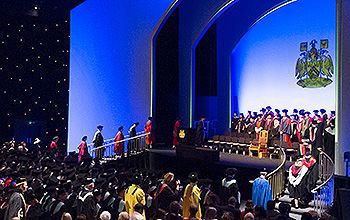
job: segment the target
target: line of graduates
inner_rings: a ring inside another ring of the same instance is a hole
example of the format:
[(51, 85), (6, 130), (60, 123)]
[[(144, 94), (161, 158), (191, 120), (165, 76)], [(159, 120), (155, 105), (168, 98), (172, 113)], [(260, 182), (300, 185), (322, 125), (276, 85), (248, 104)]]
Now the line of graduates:
[(269, 133), (269, 141), (271, 142), (273, 139), (278, 140), (282, 143), (287, 143), (289, 147), (292, 147), (292, 143), (295, 142), (299, 143), (300, 147), (300, 154), (305, 155), (305, 143), (307, 143), (312, 150), (312, 155), (316, 156), (317, 152), (317, 148), (322, 147), (328, 155), (334, 158), (335, 117), (335, 111), (331, 111), (330, 114), (326, 114), (326, 109), (313, 110), (313, 116), (310, 112), (303, 109), (300, 110), (294, 109), (292, 114), (288, 115), (288, 110), (284, 108), (281, 112), (278, 108), (273, 111), (271, 107), (267, 106), (266, 108), (262, 108), (259, 113), (249, 111), (245, 117), (243, 113), (238, 114), (235, 112), (232, 119), (231, 128), (231, 133), (246, 133), (252, 138), (258, 139), (259, 132), (266, 129)]

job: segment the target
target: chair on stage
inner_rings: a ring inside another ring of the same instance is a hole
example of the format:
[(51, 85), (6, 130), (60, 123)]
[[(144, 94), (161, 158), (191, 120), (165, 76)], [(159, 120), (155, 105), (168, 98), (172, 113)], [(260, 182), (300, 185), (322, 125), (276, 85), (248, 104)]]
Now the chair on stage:
[(260, 130), (258, 141), (257, 143), (252, 142), (250, 145), (249, 150), (249, 156), (252, 156), (254, 151), (256, 151), (258, 155), (259, 158), (266, 157), (267, 157), (267, 149), (268, 135), (268, 131), (264, 130), (262, 130), (261, 132)]

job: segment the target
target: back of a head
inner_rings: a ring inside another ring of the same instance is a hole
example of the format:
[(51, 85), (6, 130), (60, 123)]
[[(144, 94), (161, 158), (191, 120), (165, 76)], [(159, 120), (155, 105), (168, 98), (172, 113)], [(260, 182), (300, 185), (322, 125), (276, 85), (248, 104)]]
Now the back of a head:
[(282, 202), (281, 204), (280, 202), (279, 209), (280, 213), (284, 215), (289, 215), (289, 213), (291, 209), (291, 207), (288, 203)]
[(72, 216), (68, 213), (63, 213), (62, 218), (61, 216), (61, 220), (72, 220)]
[(267, 202), (267, 208), (265, 209), (270, 210), (274, 210), (275, 206), (275, 201), (271, 200), (270, 200), (268, 201)]
[(126, 212), (121, 212), (118, 217), (118, 220), (129, 220), (129, 214)]
[(236, 207), (237, 203), (237, 199), (233, 196), (228, 199), (228, 204), (233, 206)]
[(223, 220), (235, 220), (233, 214), (230, 212), (224, 212), (220, 219)]
[(179, 202), (178, 201), (174, 201), (170, 203), (169, 208), (170, 213), (176, 214), (180, 213), (181, 209), (181, 206)]
[(110, 220), (111, 218), (111, 214), (107, 211), (103, 211), (100, 215), (100, 219), (103, 220)]
[(246, 215), (245, 213), (244, 220), (254, 220), (254, 215), (252, 213), (248, 212)]
[(254, 204), (252, 200), (247, 200), (245, 206), (245, 211), (248, 212), (253, 212), (254, 208)]
[(311, 214), (307, 212), (304, 212), (301, 217), (301, 220), (313, 220), (313, 218)]
[(205, 219), (210, 219), (208, 220), (212, 219), (215, 219), (217, 214), (217, 212), (216, 208), (212, 207), (208, 207), (208, 208), (205, 213)]

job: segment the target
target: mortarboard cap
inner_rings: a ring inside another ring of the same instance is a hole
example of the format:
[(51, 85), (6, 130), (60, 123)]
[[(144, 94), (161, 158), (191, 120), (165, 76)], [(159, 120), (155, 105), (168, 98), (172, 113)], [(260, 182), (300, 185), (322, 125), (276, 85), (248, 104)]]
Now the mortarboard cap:
[(326, 110), (324, 109), (320, 109), (320, 111), (322, 114), (326, 113)]

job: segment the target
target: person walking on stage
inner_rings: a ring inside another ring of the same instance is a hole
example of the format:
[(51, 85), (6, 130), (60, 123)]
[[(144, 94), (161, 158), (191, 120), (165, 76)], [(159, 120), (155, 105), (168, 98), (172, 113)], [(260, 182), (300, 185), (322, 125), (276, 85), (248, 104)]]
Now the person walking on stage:
[(178, 134), (180, 126), (181, 126), (181, 122), (179, 117), (177, 117), (176, 121), (173, 128), (173, 149), (177, 148), (175, 147), (179, 145), (179, 138)]
[(202, 146), (202, 145), (204, 141), (204, 122), (205, 118), (203, 115), (197, 125), (196, 130), (196, 145), (198, 146)]
[(103, 129), (103, 125), (98, 125), (97, 127), (97, 131), (95, 133), (93, 140), (94, 148), (102, 147), (96, 150), (96, 156), (98, 159), (102, 159), (103, 158), (105, 149), (102, 146), (104, 141), (103, 136), (101, 132)]
[[(128, 141), (127, 151), (128, 153), (128, 157), (131, 153), (132, 154), (136, 153), (137, 149), (137, 141), (134, 139), (132, 139)], [(131, 127), (130, 126), (128, 133), (129, 131), (129, 137), (132, 138), (136, 136), (137, 134), (136, 129), (139, 124), (139, 122), (134, 123)]]
[(87, 145), (86, 140), (87, 142), (87, 136), (83, 136), (82, 140), (78, 147), (79, 152), (78, 157), (78, 162), (80, 163), (83, 159), (87, 158), (88, 154), (89, 154)]
[(150, 148), (148, 149), (152, 148), (153, 141), (152, 138), (152, 117), (148, 117), (148, 121), (147, 121), (145, 126), (146, 140), (146, 144), (147, 148)]
[(55, 156), (56, 158), (58, 155), (58, 143), (57, 145), (59, 138), (60, 137), (56, 136), (52, 139), (52, 142), (51, 142), (49, 147), (51, 154)]
[(123, 156), (124, 146), (124, 140), (123, 142), (124, 138), (123, 131), (123, 126), (122, 126), (118, 128), (118, 132), (114, 140), (115, 144), (114, 149), (114, 153), (115, 151), (116, 156)]

